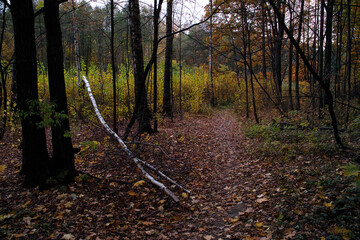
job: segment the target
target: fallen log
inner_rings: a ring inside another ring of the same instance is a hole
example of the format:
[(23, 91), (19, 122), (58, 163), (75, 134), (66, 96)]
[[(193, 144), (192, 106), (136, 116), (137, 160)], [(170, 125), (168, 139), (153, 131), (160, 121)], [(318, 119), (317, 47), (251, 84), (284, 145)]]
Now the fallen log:
[(152, 183), (167, 193), (175, 202), (179, 202), (179, 198), (170, 190), (162, 183), (158, 181), (153, 177), (143, 168), (142, 164), (152, 170), (159, 175), (178, 187), (189, 193), (191, 192), (180, 185), (150, 164), (136, 157), (119, 136), (111, 129), (103, 118), (99, 110), (95, 99), (93, 95), (91, 90), (90, 85), (85, 76), (83, 76), (83, 80), (85, 84), (89, 96), (95, 111), (96, 115), (108, 134), (115, 138), (119, 143), (128, 156), (130, 157), (145, 176)]

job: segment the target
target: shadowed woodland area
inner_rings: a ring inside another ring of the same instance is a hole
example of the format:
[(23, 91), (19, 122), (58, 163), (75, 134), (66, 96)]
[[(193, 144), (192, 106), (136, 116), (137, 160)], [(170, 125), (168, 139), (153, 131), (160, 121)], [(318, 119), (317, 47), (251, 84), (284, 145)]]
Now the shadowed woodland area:
[(234, 239), (257, 240), (284, 239), (360, 239), (360, 117), (359, 32), (360, 3), (356, 0), (295, 1), (281, 0), (248, 1), (230, 0), (208, 0), (204, 9), (198, 7), (201, 1), (185, 0), (108, 1), (44, 0), (0, 0), (0, 61), (0, 239)]

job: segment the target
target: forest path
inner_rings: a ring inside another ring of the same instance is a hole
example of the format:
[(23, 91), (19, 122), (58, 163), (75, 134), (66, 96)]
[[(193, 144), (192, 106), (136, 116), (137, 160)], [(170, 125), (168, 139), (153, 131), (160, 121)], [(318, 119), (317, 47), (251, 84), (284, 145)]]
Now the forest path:
[[(183, 136), (186, 145), (185, 149), (192, 158), (192, 170), (186, 183), (187, 187), (192, 191), (189, 204), (194, 213), (189, 215), (183, 223), (185, 227), (182, 231), (187, 237), (199, 239), (203, 238), (208, 239), (235, 239), (246, 234), (241, 230), (259, 233), (256, 223), (260, 221), (256, 218), (262, 218), (261, 223), (266, 215), (265, 211), (261, 210), (255, 214), (256, 209), (264, 206), (268, 201), (266, 190), (273, 185), (270, 180), (271, 174), (264, 168), (258, 165), (259, 160), (253, 157), (247, 146), (248, 141), (244, 136), (238, 116), (230, 109), (217, 109), (211, 116), (191, 117), (181, 125), (171, 128), (174, 136)], [(262, 231), (260, 237), (266, 237), (266, 231)], [(175, 232), (179, 234), (179, 228)]]

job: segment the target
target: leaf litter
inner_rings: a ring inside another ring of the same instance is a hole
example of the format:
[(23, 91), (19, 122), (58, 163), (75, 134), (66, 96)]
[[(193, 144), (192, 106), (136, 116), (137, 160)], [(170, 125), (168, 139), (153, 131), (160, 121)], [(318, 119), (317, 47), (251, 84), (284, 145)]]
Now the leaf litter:
[[(19, 131), (7, 133), (1, 146), (0, 181), (0, 238), (7, 239), (222, 239), (320, 239), (332, 236), (341, 239), (356, 239), (360, 236), (359, 221), (351, 223), (345, 221), (346, 217), (356, 220), (359, 215), (358, 192), (345, 192), (351, 189), (340, 169), (350, 160), (346, 154), (307, 155), (300, 156), (294, 160), (284, 161), (269, 155), (259, 155), (256, 151), (257, 139), (248, 139), (242, 131), (242, 119), (238, 118), (230, 109), (216, 110), (211, 116), (189, 115), (183, 120), (165, 120), (158, 134), (141, 136), (148, 144), (134, 142), (132, 150), (139, 156), (158, 168), (191, 190), (191, 194), (180, 191), (176, 192), (181, 196), (181, 204), (174, 204), (172, 200), (144, 179), (135, 166), (128, 163), (126, 156), (102, 130), (93, 124), (78, 124), (73, 127), (74, 144), (82, 149), (76, 157), (76, 168), (81, 171), (75, 182), (66, 187), (60, 186), (41, 192), (37, 189), (26, 189), (21, 186), (21, 177), (17, 174), (20, 170), (20, 150), (13, 144), (19, 137)], [(342, 202), (342, 196), (353, 197), (353, 201)], [(177, 191), (174, 185), (171, 190)]]

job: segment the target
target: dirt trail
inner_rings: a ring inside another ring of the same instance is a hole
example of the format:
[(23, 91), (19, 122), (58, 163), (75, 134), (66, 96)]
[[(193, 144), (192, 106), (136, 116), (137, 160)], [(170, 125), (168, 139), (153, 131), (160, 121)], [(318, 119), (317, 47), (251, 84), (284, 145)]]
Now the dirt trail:
[[(188, 215), (183, 224), (190, 227), (183, 229), (185, 236), (197, 239), (205, 238), (242, 239), (246, 232), (259, 232), (256, 228), (257, 217), (265, 217), (260, 213), (254, 214), (259, 204), (266, 205), (268, 199), (264, 190), (263, 184), (269, 184), (271, 173), (267, 173), (256, 165), (257, 159), (252, 157), (246, 146), (247, 141), (241, 130), (241, 124), (232, 109), (216, 110), (212, 116), (189, 119), (183, 128), (179, 127), (171, 128), (175, 132), (183, 131), (185, 138), (191, 140), (187, 145), (188, 151), (192, 152), (195, 157), (193, 170), (190, 176), (192, 181), (187, 183), (193, 194), (189, 203), (195, 209), (192, 214)], [(266, 232), (261, 232), (261, 237), (267, 236)], [(173, 236), (178, 236), (178, 228)]]

